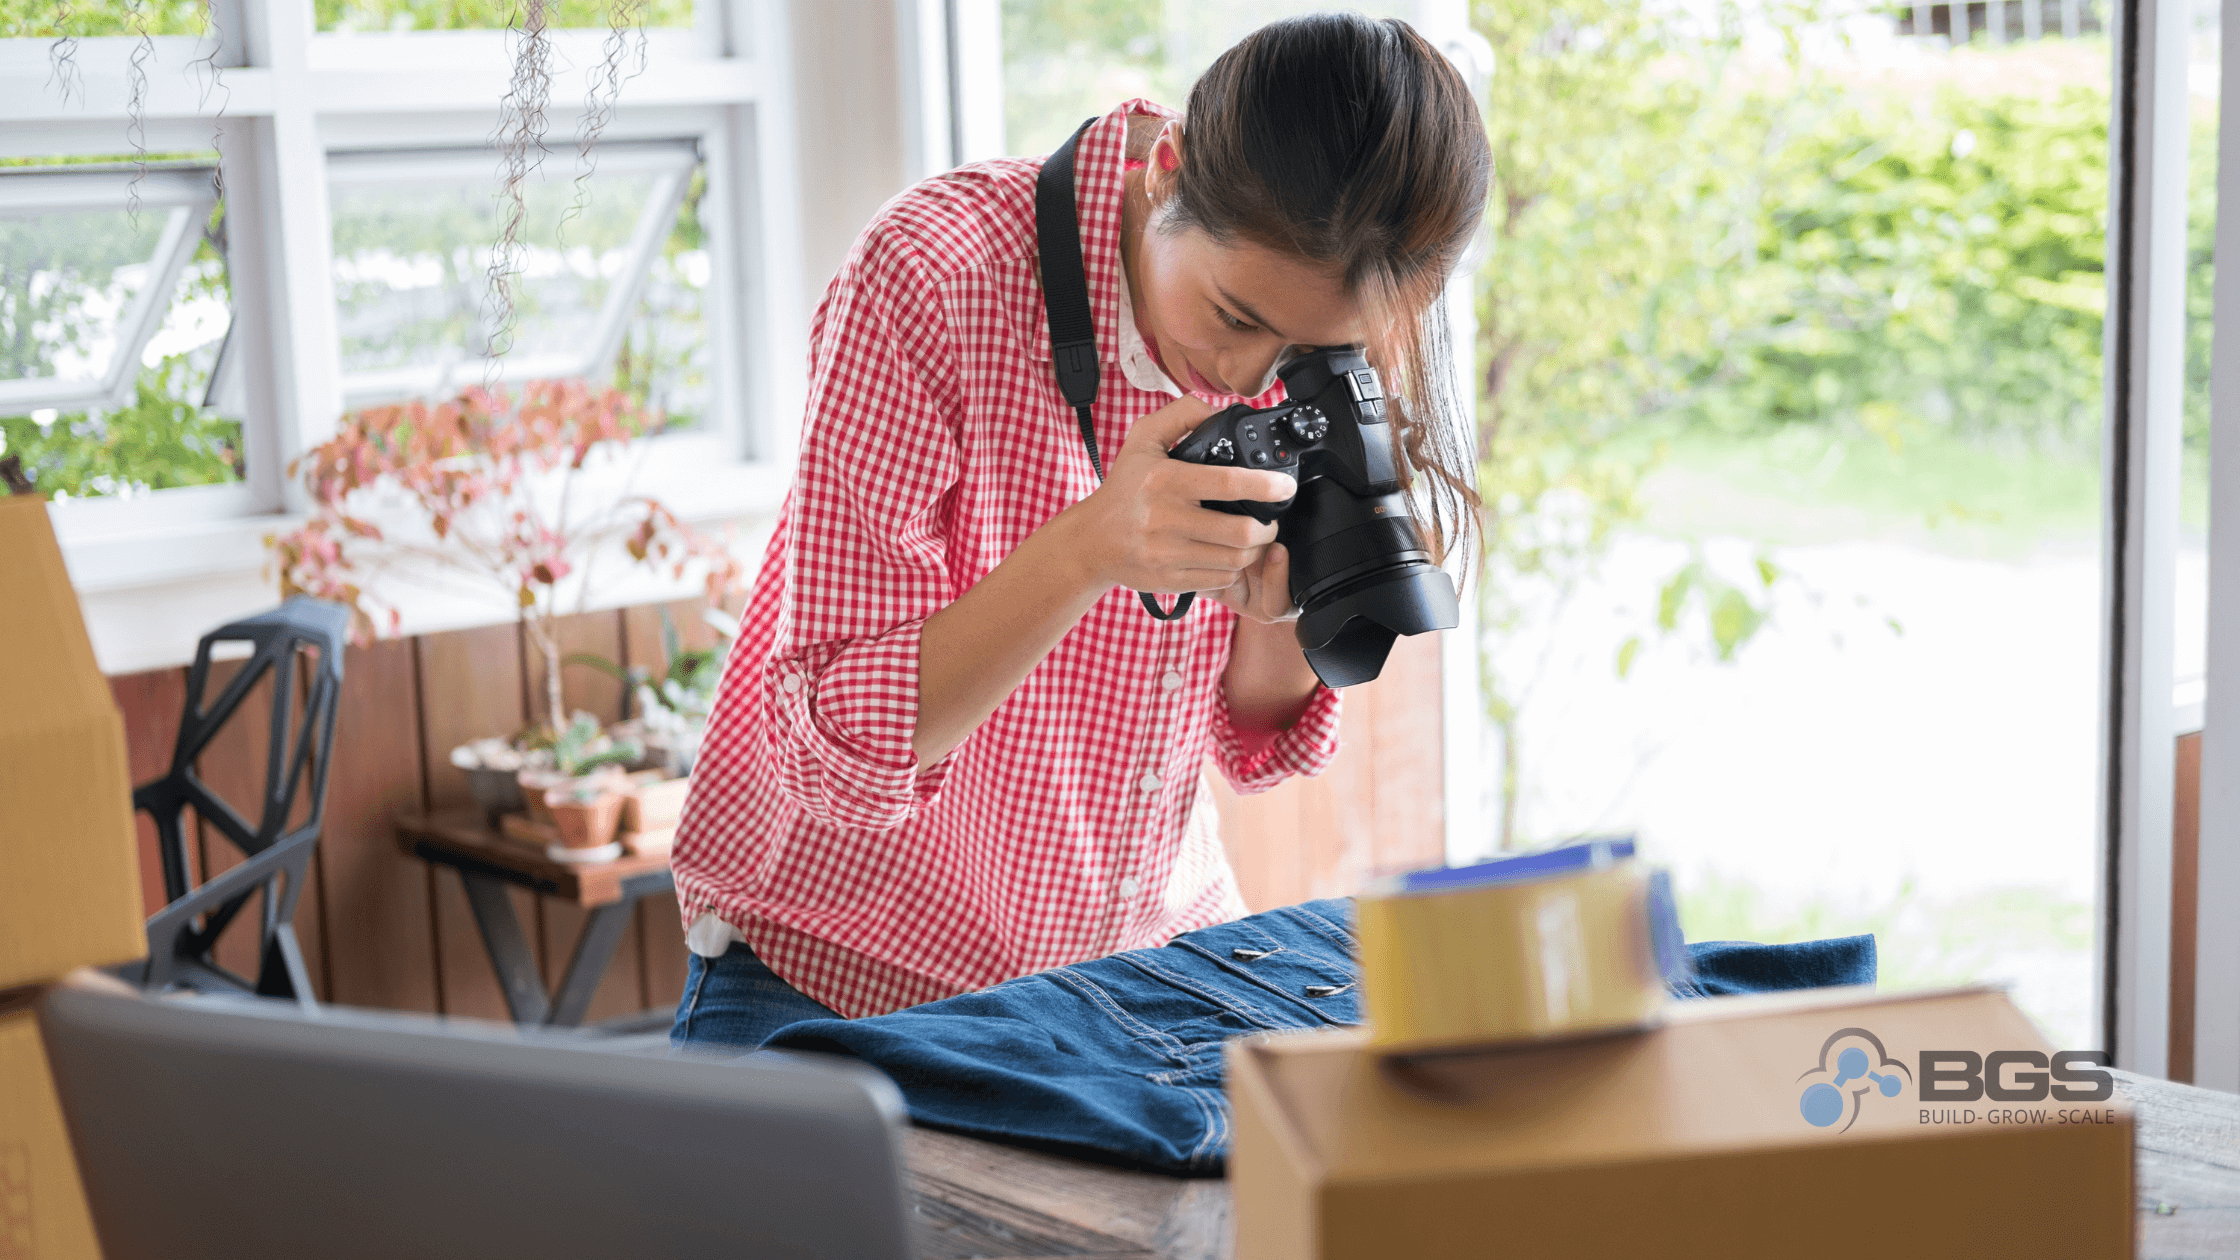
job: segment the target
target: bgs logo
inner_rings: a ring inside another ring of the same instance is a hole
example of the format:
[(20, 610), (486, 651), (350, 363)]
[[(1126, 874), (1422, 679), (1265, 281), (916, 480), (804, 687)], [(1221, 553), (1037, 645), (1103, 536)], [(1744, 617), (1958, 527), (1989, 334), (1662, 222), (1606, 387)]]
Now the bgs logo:
[[(1839, 1132), (1846, 1131), (1857, 1120), (1864, 1095), (1874, 1091), (1887, 1098), (1897, 1098), (1913, 1073), (1905, 1064), (1889, 1055), (1878, 1037), (1864, 1028), (1848, 1027), (1833, 1032), (1822, 1045), (1817, 1066), (1799, 1075), (1798, 1080), (1830, 1076), (1830, 1054), (1844, 1041), (1854, 1042), (1835, 1054), (1832, 1079), (1820, 1079), (1803, 1090), (1799, 1107), (1805, 1121), (1822, 1129), (1833, 1125), (1849, 1111), (1850, 1118)], [(1904, 1073), (1907, 1080), (1901, 1080), (1898, 1073)]]

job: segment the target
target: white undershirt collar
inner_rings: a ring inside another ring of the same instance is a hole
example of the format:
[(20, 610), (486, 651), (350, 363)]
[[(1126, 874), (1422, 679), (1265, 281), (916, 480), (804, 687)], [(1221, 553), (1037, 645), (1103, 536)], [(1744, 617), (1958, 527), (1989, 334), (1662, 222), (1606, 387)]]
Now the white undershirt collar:
[(1119, 340), (1121, 367), (1129, 383), (1137, 389), (1179, 397), (1185, 392), (1159, 367), (1134, 319), (1132, 299), (1124, 265), (1117, 270), (1119, 295)]

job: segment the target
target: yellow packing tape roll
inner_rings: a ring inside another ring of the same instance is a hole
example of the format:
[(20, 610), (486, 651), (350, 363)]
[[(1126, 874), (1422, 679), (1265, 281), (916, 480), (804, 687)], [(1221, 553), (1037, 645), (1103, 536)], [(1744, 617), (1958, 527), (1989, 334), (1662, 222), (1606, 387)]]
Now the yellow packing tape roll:
[(1436, 1050), (1620, 1030), (1653, 1023), (1665, 1000), (1648, 926), (1649, 868), (1629, 861), (1571, 875), (1434, 892), (1360, 896), (1357, 902), (1363, 993), (1373, 1050), (1390, 1053)]

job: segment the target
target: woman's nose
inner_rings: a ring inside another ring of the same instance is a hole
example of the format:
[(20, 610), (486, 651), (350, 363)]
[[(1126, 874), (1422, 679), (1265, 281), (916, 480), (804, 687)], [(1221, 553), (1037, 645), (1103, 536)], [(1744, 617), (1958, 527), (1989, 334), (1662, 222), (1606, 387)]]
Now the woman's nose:
[(1225, 378), (1243, 397), (1255, 397), (1273, 387), (1276, 369), (1285, 361), (1284, 346), (1277, 346), (1264, 351), (1256, 350), (1241, 355), (1233, 364), (1222, 364)]

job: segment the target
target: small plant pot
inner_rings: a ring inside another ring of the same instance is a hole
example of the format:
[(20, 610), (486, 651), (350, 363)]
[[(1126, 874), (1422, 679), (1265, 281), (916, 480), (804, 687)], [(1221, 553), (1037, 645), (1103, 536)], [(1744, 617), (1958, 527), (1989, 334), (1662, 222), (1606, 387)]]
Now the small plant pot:
[(490, 825), (495, 828), (503, 814), (523, 812), (527, 807), (518, 771), (476, 767), (464, 769), (474, 799), (483, 810)]
[(567, 787), (573, 782), (569, 777), (552, 770), (531, 769), (516, 772), (518, 793), (523, 799), (530, 816), (540, 821), (550, 824), (555, 822), (555, 815), (546, 798), (549, 792)]
[(562, 788), (547, 792), (545, 801), (553, 816), (553, 824), (560, 840), (549, 852), (556, 860), (575, 862), (603, 861), (619, 855), (620, 848), (615, 839), (625, 799), (621, 792), (603, 791), (587, 800), (581, 798), (571, 789)]

